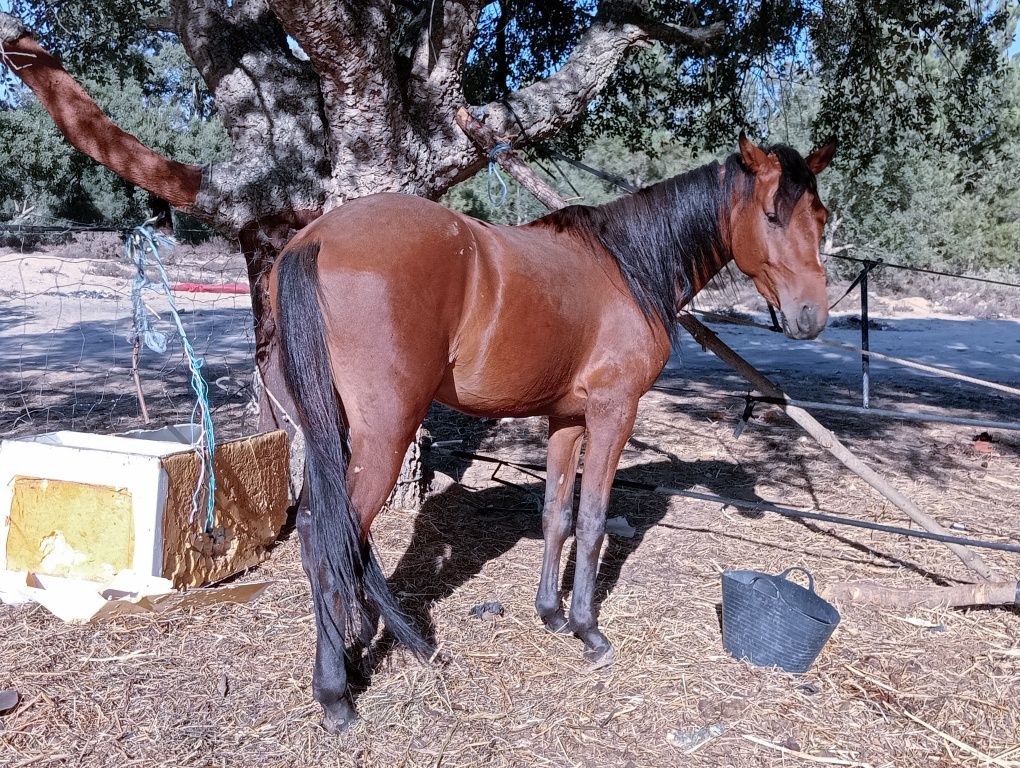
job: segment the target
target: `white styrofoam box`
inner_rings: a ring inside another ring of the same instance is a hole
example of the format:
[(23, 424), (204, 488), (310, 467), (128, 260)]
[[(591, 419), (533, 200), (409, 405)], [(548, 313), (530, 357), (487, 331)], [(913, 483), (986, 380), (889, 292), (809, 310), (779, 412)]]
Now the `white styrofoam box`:
[[(107, 580), (125, 568), (139, 575), (171, 578), (179, 586), (194, 585), (225, 576), (258, 561), (284, 521), (286, 510), (286, 435), (274, 432), (217, 445), (216, 467), (229, 481), (216, 493), (217, 523), (225, 527), (217, 542), (201, 533), (204, 509), (192, 524), (190, 498), (197, 478), (198, 458), (191, 446), (193, 425), (182, 425), (110, 436), (64, 431), (0, 441), (0, 570), (27, 570), (45, 574)], [(164, 540), (168, 530), (173, 541)]]

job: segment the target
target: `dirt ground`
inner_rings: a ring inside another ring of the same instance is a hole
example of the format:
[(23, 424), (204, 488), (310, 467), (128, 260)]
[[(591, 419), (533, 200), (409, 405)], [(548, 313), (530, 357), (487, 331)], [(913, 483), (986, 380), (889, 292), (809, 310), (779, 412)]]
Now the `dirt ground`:
[[(394, 510), (381, 514), (373, 530), (393, 587), (451, 658), (445, 666), (422, 666), (380, 639), (366, 661), (367, 677), (358, 687), (359, 724), (339, 738), (322, 731), (310, 688), (315, 628), (295, 534), (285, 533), (268, 561), (239, 578), (271, 583), (250, 605), (208, 607), (84, 626), (64, 625), (40, 608), (0, 606), (0, 688), (20, 691), (20, 706), (0, 719), (0, 766), (597, 766), (1020, 765), (1020, 611), (1016, 607), (895, 611), (842, 606), (842, 622), (811, 671), (800, 677), (732, 660), (722, 648), (719, 623), (720, 571), (733, 568), (778, 572), (795, 564), (811, 570), (819, 585), (866, 579), (897, 587), (945, 585), (969, 580), (966, 568), (939, 543), (743, 510), (719, 499), (764, 500), (903, 526), (901, 514), (838, 464), (777, 411), (762, 406), (739, 440), (732, 436), (746, 390), (728, 369), (685, 338), (658, 385), (645, 399), (619, 477), (716, 497), (711, 501), (665, 492), (614, 491), (610, 515), (623, 515), (636, 530), (634, 538), (608, 536), (598, 579), (602, 627), (617, 649), (617, 663), (604, 670), (587, 669), (578, 640), (544, 633), (532, 607), (541, 559), (540, 482), (519, 470), (433, 453), (433, 466), (457, 480), (417, 514)], [(91, 247), (89, 260), (72, 245), (30, 255), (0, 251), (0, 357), (0, 437), (64, 428), (118, 431), (140, 425), (130, 372), (128, 277), (111, 248)], [(1020, 433), (926, 424), (819, 413), (820, 420), (920, 506), (956, 531), (991, 541), (1020, 543)], [(1020, 380), (1020, 324), (986, 293), (965, 301), (956, 285), (943, 297), (884, 292), (877, 286), (871, 347), (1014, 385)], [(245, 296), (181, 295), (186, 327), (206, 361), (218, 423), (227, 435), (250, 429), (250, 316)], [(851, 403), (859, 399), (859, 361), (854, 355), (753, 329), (717, 326), (724, 339), (800, 399)], [(1010, 397), (960, 383), (877, 364), (873, 371), (873, 405), (933, 410), (999, 420), (1016, 419)], [(538, 418), (511, 422), (470, 420), (436, 408), (427, 426), (448, 448), (541, 464), (545, 429)], [(185, 419), (190, 411), (184, 368), (176, 345), (165, 358), (143, 353), (142, 380), (156, 422)], [(204, 274), (206, 282), (243, 280), (243, 263), (204, 246), (174, 255), (173, 281)], [(702, 308), (759, 312), (744, 286), (703, 296)], [(852, 296), (824, 336), (852, 343), (857, 337)], [(985, 561), (1005, 578), (1018, 579), (1020, 555), (981, 550)], [(504, 607), (501, 616), (472, 617), (471, 608), (495, 600)], [(983, 319), (954, 314), (952, 305), (979, 306)], [(216, 281), (201, 269), (215, 258)]]

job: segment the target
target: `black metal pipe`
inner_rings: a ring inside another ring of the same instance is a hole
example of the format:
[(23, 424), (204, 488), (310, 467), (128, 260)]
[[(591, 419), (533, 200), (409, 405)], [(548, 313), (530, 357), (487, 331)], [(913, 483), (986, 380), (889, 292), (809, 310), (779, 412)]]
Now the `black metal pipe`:
[(860, 284), (861, 318), (861, 346), (863, 351), (862, 358), (862, 404), (865, 409), (869, 409), (870, 391), (870, 357), (867, 353), (869, 349), (869, 323), (868, 300), (868, 275), (874, 264), (868, 264), (862, 272)]

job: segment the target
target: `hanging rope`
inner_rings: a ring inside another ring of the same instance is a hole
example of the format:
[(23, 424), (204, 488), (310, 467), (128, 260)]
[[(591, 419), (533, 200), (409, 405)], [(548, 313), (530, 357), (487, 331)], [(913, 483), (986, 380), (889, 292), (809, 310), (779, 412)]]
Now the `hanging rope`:
[[(502, 142), (493, 146), (488, 155), (488, 169), (487, 190), (490, 202), (495, 208), (501, 208), (505, 203), (508, 193), (508, 187), (498, 168), (497, 162), (497, 158), (500, 153), (512, 151), (512, 146), (508, 143)], [(493, 191), (493, 182), (494, 178), (499, 183), (501, 190), (498, 199)]]
[[(205, 533), (213, 532), (216, 481), (214, 470), (215, 436), (208, 396), (208, 386), (201, 372), (204, 360), (196, 355), (184, 328), (170, 286), (169, 279), (159, 254), (159, 246), (172, 247), (176, 244), (174, 240), (154, 230), (155, 217), (124, 233), (125, 253), (134, 264), (137, 270), (132, 289), (132, 297), (135, 337), (140, 338), (149, 349), (163, 355), (167, 348), (167, 336), (151, 326), (142, 294), (145, 289), (166, 297), (170, 313), (179, 334), (189, 366), (191, 388), (197, 401), (192, 411), (192, 423), (199, 425), (199, 433), (192, 443), (200, 458), (199, 476), (192, 498), (191, 522), (195, 522), (198, 512), (200, 499), (204, 491), (206, 504)], [(158, 280), (150, 281), (145, 273), (149, 257), (158, 274)]]

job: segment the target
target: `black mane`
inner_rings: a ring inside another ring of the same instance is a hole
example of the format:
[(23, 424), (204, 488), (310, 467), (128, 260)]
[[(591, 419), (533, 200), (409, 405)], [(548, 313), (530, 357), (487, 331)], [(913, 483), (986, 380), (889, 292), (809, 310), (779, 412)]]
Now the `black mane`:
[(817, 182), (814, 174), (808, 167), (802, 156), (794, 149), (786, 145), (776, 144), (767, 148), (766, 152), (778, 156), (782, 170), (782, 176), (776, 196), (776, 212), (784, 226), (788, 223), (794, 207), (805, 191), (810, 191), (817, 196)]
[[(754, 177), (744, 166), (739, 153), (733, 153), (723, 165), (713, 162), (600, 206), (571, 205), (538, 220), (562, 230), (572, 230), (601, 244), (614, 258), (636, 301), (646, 317), (659, 319), (671, 335), (676, 330), (676, 311), (680, 301), (692, 298), (694, 280), (700, 274), (709, 278), (732, 257), (720, 226), (720, 221), (727, 220), (732, 200), (746, 200), (753, 190)], [(815, 189), (814, 177), (797, 151), (783, 145), (774, 145), (765, 151), (778, 155), (783, 172), (775, 201), (784, 226), (796, 202), (806, 189)]]

